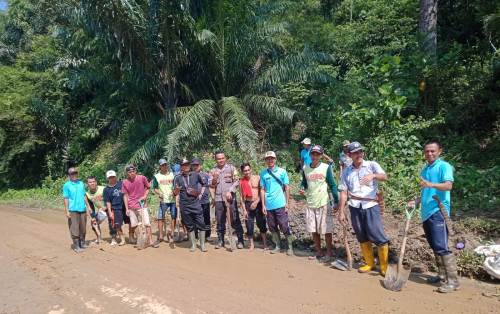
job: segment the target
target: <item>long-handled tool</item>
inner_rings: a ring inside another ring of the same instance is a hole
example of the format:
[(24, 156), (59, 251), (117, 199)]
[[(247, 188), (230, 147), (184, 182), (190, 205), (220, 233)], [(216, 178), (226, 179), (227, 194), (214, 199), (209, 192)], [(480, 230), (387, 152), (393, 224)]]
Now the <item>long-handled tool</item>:
[(140, 212), (137, 218), (138, 220), (138, 225), (136, 233), (137, 233), (136, 238), (137, 236), (137, 247), (140, 251), (140, 249), (145, 249), (148, 245), (148, 240), (149, 240), (146, 233), (146, 229), (144, 225), (144, 220), (143, 216), (145, 211), (147, 211), (143, 206), (143, 202), (139, 202), (141, 207)]
[(387, 289), (393, 291), (401, 291), (401, 290), (407, 281), (410, 275), (411, 269), (404, 269), (403, 262), (407, 239), (407, 235), (409, 228), (411, 220), (416, 210), (414, 205), (412, 210), (405, 209), (406, 222), (405, 225), (403, 239), (401, 245), (400, 253), (398, 258), (398, 262), (395, 266), (394, 264), (389, 265), (383, 282), (383, 286)]
[(352, 256), (350, 248), (348, 241), (348, 230), (347, 225), (342, 225), (343, 231), (343, 240), (346, 253), (347, 261), (347, 262), (343, 260), (339, 259), (337, 259), (333, 262), (330, 264), (335, 268), (344, 271), (348, 271), (352, 270)]
[(223, 199), (226, 206), (227, 214), (227, 232), (229, 240), (230, 247), (229, 250), (231, 251), (235, 251), (236, 249), (236, 244), (233, 235), (232, 222), (232, 218), (233, 216), (231, 212), (231, 208), (229, 202), (228, 202), (226, 197), (223, 196)]

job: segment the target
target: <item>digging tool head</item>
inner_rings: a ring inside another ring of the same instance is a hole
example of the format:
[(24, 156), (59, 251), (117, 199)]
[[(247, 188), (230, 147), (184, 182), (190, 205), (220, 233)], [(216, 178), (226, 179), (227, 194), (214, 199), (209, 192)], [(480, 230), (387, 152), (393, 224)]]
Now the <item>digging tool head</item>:
[(349, 271), (351, 270), (349, 266), (345, 261), (338, 259), (331, 263), (331, 266), (339, 270), (344, 271)]
[(383, 286), (387, 289), (393, 291), (401, 291), (408, 279), (411, 271), (411, 269), (406, 269), (402, 266), (398, 268), (398, 264), (389, 265), (383, 282)]

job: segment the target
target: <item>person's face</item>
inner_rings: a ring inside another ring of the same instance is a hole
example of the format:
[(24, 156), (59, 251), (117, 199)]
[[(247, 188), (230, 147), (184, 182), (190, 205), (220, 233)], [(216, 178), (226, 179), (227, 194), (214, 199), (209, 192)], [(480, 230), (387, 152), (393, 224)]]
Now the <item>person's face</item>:
[(108, 184), (113, 186), (114, 185), (116, 184), (117, 180), (115, 176), (111, 176), (113, 177), (109, 177), (108, 180)]
[(433, 143), (429, 144), (424, 147), (424, 154), (426, 161), (430, 164), (431, 164), (441, 156), (442, 150), (437, 144)]
[(192, 164), (194, 165), (191, 165), (193, 171), (198, 172), (202, 171), (201, 170), (201, 165), (197, 164)]
[(70, 180), (74, 181), (78, 180), (78, 172), (73, 172), (69, 174), (69, 176)]
[(186, 174), (187, 173), (191, 172), (190, 171), (190, 164), (188, 163), (181, 165), (181, 171)]
[(251, 167), (249, 166), (245, 166), (242, 171), (245, 178), (246, 177), (248, 178), (251, 177)]
[(320, 161), (322, 156), (320, 153), (315, 152), (311, 152), (310, 156), (311, 156), (312, 161), (315, 162), (315, 163)]
[(166, 164), (164, 164), (160, 166), (160, 171), (164, 173), (167, 172), (168, 172), (168, 165)]
[(346, 146), (343, 146), (343, 149), (344, 153), (348, 153), (348, 145), (344, 145)]
[(93, 191), (97, 189), (97, 181), (94, 179), (88, 179), (87, 182), (88, 188)]
[(349, 157), (353, 160), (354, 163), (358, 163), (362, 161), (364, 157), (364, 151), (360, 150), (355, 152), (349, 153)]
[(135, 178), (137, 174), (136, 170), (134, 169), (130, 169), (132, 170), (127, 171), (127, 177), (132, 180), (135, 179)]
[(224, 166), (226, 162), (226, 158), (224, 153), (219, 153), (221, 154), (217, 154), (215, 157), (216, 162), (218, 167), (222, 167)]
[(308, 144), (303, 144), (303, 148), (308, 149), (310, 149), (308, 148), (312, 145)]
[(266, 164), (268, 168), (272, 168), (276, 165), (275, 164), (276, 159), (272, 157), (267, 157), (265, 160)]

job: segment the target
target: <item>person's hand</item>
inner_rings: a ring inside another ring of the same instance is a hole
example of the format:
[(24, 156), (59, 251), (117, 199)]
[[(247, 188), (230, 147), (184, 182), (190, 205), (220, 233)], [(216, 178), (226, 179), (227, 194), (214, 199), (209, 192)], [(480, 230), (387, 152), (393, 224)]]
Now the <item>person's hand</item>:
[(69, 211), (66, 211), (66, 214), (67, 218), (71, 218), (71, 215)]
[(211, 207), (215, 207), (215, 200), (212, 198), (210, 201), (210, 205)]
[(420, 187), (423, 188), (431, 188), (433, 187), (433, 183), (430, 182), (423, 179), (421, 179), (420, 183)]
[(248, 212), (245, 210), (243, 211), (244, 219), (247, 219), (248, 217)]
[(232, 193), (231, 192), (227, 192), (226, 195), (226, 200), (229, 202), (231, 202), (232, 198)]
[(337, 212), (339, 209), (339, 203), (335, 203), (334, 201), (332, 208), (334, 212)]
[(180, 192), (181, 188), (179, 185), (176, 185), (175, 188), (174, 193), (177, 194)]
[(369, 185), (373, 180), (375, 176), (375, 174), (369, 174), (365, 176), (361, 179), (360, 184), (363, 185)]
[(284, 209), (285, 207), (285, 212), (288, 212), (289, 207), (288, 203), (286, 203)]
[(301, 195), (305, 195), (305, 191), (302, 187), (299, 191), (300, 196)]
[(164, 198), (164, 196), (162, 192), (161, 191), (158, 195), (161, 200), (165, 199)]
[(416, 201), (414, 200), (409, 200), (411, 201), (407, 202), (407, 207), (412, 207), (416, 206)]
[(265, 205), (263, 203), (262, 208), (262, 212), (264, 216), (267, 216), (267, 210)]
[(111, 224), (112, 225), (116, 224), (114, 222), (115, 219), (114, 214), (111, 210), (109, 214), (108, 212), (108, 219), (110, 220)]
[(257, 206), (259, 202), (259, 200), (255, 200), (257, 201), (252, 202), (250, 207), (252, 210), (256, 209)]
[(126, 209), (126, 214), (129, 218), (130, 216), (130, 210), (128, 209)]

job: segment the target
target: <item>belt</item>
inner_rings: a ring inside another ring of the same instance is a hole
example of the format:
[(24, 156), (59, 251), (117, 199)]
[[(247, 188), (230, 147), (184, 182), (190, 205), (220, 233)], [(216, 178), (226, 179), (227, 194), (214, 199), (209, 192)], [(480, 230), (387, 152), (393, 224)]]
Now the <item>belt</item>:
[(369, 202), (373, 201), (378, 202), (378, 199), (367, 198), (354, 195), (350, 193), (348, 193), (349, 197), (350, 198), (354, 200), (365, 201), (369, 201)]

